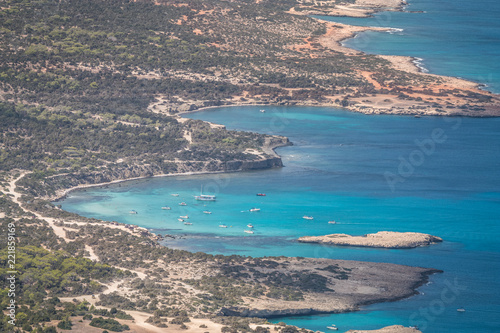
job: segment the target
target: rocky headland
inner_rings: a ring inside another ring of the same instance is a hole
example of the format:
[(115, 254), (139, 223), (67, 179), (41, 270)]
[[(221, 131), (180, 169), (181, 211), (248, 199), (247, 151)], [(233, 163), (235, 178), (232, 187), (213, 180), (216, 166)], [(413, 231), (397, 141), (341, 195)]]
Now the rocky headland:
[(281, 259), (273, 258), (273, 268), (267, 265), (252, 266), (253, 263), (244, 264), (245, 269), (240, 268), (238, 272), (231, 272), (230, 276), (253, 276), (256, 282), (265, 285), (271, 281), (273, 286), (282, 285), (301, 285), (302, 296), (294, 300), (274, 299), (270, 297), (244, 297), (244, 304), (236, 306), (222, 307), (219, 315), (229, 316), (269, 318), (279, 316), (310, 315), (324, 313), (338, 313), (358, 310), (360, 306), (374, 303), (394, 301), (409, 297), (418, 293), (416, 289), (427, 282), (429, 275), (442, 271), (434, 269), (382, 263), (306, 258), (291, 258)]

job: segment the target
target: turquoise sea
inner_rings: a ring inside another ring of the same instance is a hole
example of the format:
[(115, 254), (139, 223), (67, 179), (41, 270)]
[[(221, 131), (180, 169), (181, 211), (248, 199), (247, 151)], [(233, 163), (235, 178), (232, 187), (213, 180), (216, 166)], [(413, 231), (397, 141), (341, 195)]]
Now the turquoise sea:
[[(169, 247), (212, 253), (269, 256), (279, 255), (332, 258), (394, 263), (443, 269), (444, 273), (432, 276), (429, 284), (421, 287), (419, 295), (396, 302), (370, 305), (354, 313), (281, 318), (273, 320), (326, 332), (326, 325), (336, 324), (341, 332), (351, 329), (374, 329), (393, 324), (416, 325), (424, 332), (500, 332), (500, 145), (500, 119), (381, 116), (370, 116), (329, 108), (285, 107), (266, 107), (266, 114), (258, 111), (263, 107), (231, 107), (192, 113), (188, 117), (223, 124), (232, 129), (288, 136), (295, 146), (279, 148), (285, 168), (241, 173), (153, 178), (72, 192), (61, 204), (64, 209), (87, 216), (144, 226), (157, 233), (172, 234), (180, 237), (164, 242)], [(346, 42), (348, 46), (372, 53), (408, 55), (422, 58), (422, 66), (434, 73), (463, 77), (487, 84), (492, 91), (500, 92), (500, 2), (492, 1), (411, 0), (407, 10), (424, 13), (380, 13), (369, 19), (335, 18), (349, 24), (384, 26), (402, 29), (391, 33), (366, 32)], [(392, 250), (334, 247), (298, 243), (293, 240), (300, 236), (332, 233), (365, 234), (381, 230), (429, 232), (446, 240), (434, 246), (408, 250)], [(192, 196), (199, 194), (202, 185), (205, 193), (217, 195), (217, 202), (196, 202)], [(192, 225), (185, 225), (176, 219), (187, 214)], [(249, 223), (253, 224), (255, 234), (244, 233)], [(314, 220), (303, 220), (303, 215), (312, 215)], [(260, 212), (249, 212), (252, 207), (262, 208)], [(458, 307), (464, 307), (466, 312), (456, 312)], [(128, 214), (131, 209), (137, 210), (137, 215)], [(162, 210), (161, 206), (171, 206), (171, 210)], [(255, 195), (261, 192), (266, 193), (264, 198)], [(188, 206), (178, 206), (183, 200)], [(334, 219), (338, 224), (327, 224)]]
[[(500, 119), (381, 116), (371, 116), (326, 108), (284, 107), (266, 107), (267, 113), (258, 112), (260, 107), (232, 107), (189, 114), (189, 117), (224, 124), (231, 129), (244, 130), (287, 135), (295, 145), (277, 149), (286, 167), (279, 169), (240, 173), (154, 178), (73, 192), (61, 203), (63, 208), (87, 216), (140, 225), (157, 232), (183, 236), (177, 240), (166, 240), (166, 245), (176, 248), (213, 253), (265, 256), (279, 255), (336, 258), (405, 264), (443, 269), (445, 273), (432, 276), (430, 284), (420, 288), (420, 295), (399, 302), (371, 305), (355, 313), (275, 319), (316, 330), (323, 330), (333, 322), (343, 331), (350, 329), (371, 329), (390, 324), (417, 325), (425, 332), (492, 332), (500, 330), (500, 178), (498, 172), (500, 165)], [(363, 234), (381, 230), (414, 231), (434, 234), (446, 239), (442, 244), (410, 250), (392, 250), (332, 247), (294, 242), (298, 236), (334, 233)], [(202, 185), (205, 193), (216, 194), (218, 201), (204, 203), (194, 200)], [(176, 219), (186, 214), (194, 225), (185, 225)], [(251, 235), (243, 233), (248, 223), (254, 224), (255, 234)], [(303, 215), (312, 215), (314, 220), (303, 220)], [(459, 314), (456, 309), (463, 306), (468, 310)], [(261, 212), (248, 212), (253, 207), (261, 208)], [(161, 206), (171, 206), (171, 211), (161, 210)], [(128, 214), (131, 209), (137, 210), (137, 215)], [(261, 192), (266, 193), (264, 198), (255, 195)], [(219, 228), (218, 224), (226, 224), (229, 228)], [(178, 206), (183, 200), (188, 206)], [(338, 224), (327, 224), (334, 219)], [(208, 209), (212, 214), (203, 214)]]
[(324, 19), (349, 24), (362, 26), (391, 27), (403, 31), (379, 32), (370, 31), (358, 34), (357, 37), (346, 41), (344, 45), (367, 53), (419, 57), (421, 66), (432, 73), (460, 77), (487, 85), (486, 89), (500, 94), (500, 0), (409, 0), (404, 12), (383, 12), (376, 14), (371, 18), (320, 17)]

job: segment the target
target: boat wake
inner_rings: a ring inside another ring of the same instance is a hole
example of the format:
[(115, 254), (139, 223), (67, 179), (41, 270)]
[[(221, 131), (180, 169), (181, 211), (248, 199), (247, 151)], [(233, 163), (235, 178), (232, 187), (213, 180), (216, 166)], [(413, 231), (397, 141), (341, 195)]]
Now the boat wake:
[(404, 33), (404, 29), (398, 28), (389, 28), (389, 30), (387, 32), (390, 34), (401, 34), (403, 31)]

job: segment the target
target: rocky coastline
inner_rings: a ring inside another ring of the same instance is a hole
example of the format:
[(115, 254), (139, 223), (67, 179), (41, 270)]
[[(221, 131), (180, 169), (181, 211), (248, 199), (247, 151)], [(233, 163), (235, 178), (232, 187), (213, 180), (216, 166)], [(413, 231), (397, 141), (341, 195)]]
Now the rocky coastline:
[(267, 140), (262, 148), (266, 152), (253, 160), (213, 161), (198, 163), (188, 161), (184, 162), (180, 161), (176, 162), (176, 172), (168, 173), (164, 173), (158, 166), (150, 165), (115, 165), (115, 167), (97, 171), (57, 175), (47, 179), (47, 185), (56, 191), (42, 197), (44, 199), (55, 202), (62, 200), (71, 192), (79, 189), (92, 187), (103, 186), (129, 181), (155, 177), (177, 176), (201, 174), (226, 173), (268, 169), (283, 167), (283, 163), (281, 157), (273, 151), (275, 148), (293, 145), (287, 137), (273, 136)]
[(302, 315), (311, 315), (333, 313), (342, 313), (356, 311), (362, 306), (376, 303), (397, 301), (418, 294), (418, 288), (428, 282), (430, 275), (443, 272), (436, 269), (381, 263), (307, 258), (299, 260), (289, 257), (287, 271), (313, 272), (329, 278), (328, 290), (320, 292), (309, 292), (304, 295), (304, 299), (299, 301), (287, 301), (273, 300), (268, 298), (250, 299), (242, 305), (221, 308), (218, 314), (220, 316), (257, 317), (263, 318), (284, 317)]
[[(198, 101), (200, 100), (168, 101), (164, 98), (159, 98), (148, 107), (149, 111), (174, 115), (216, 107), (270, 105), (297, 106), (311, 106), (341, 108), (354, 112), (372, 115), (443, 116), (484, 117), (497, 117), (500, 113), (500, 96), (483, 89), (478, 83), (454, 77), (450, 77), (428, 73), (424, 73), (414, 57), (387, 55), (375, 55), (376, 58), (385, 60), (391, 70), (399, 71), (410, 77), (419, 77), (419, 83), (396, 85), (390, 82), (384, 82), (378, 78), (380, 73), (362, 69), (355, 72), (380, 92), (373, 96), (360, 92), (332, 94), (322, 99), (302, 99), (294, 98), (293, 89), (281, 88), (289, 94), (285, 100), (282, 96), (244, 96), (236, 95), (229, 99)], [(330, 16), (367, 17), (382, 11), (404, 11), (407, 1), (395, 0), (358, 0), (353, 3), (338, 4), (334, 1), (326, 1), (319, 4), (312, 1), (305, 1), (289, 10), (289, 14), (304, 16), (319, 15)], [(369, 27), (361, 27), (323, 20), (317, 17), (312, 18), (325, 25), (325, 34), (310, 37), (307, 45), (295, 45), (306, 57), (312, 51), (320, 49), (341, 53), (350, 57), (366, 57), (365, 53), (342, 46), (342, 42), (355, 36), (359, 33), (367, 30), (378, 31), (389, 31), (393, 29), (385, 26)]]

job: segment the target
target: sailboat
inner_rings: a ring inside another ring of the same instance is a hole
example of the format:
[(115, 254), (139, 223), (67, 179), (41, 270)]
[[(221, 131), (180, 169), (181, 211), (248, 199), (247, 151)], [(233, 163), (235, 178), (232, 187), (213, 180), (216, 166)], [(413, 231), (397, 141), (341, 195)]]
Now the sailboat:
[(201, 188), (200, 195), (196, 196), (195, 197), (196, 200), (205, 201), (214, 201), (216, 200), (216, 196), (214, 195), (207, 195), (202, 193), (203, 191), (203, 185)]

